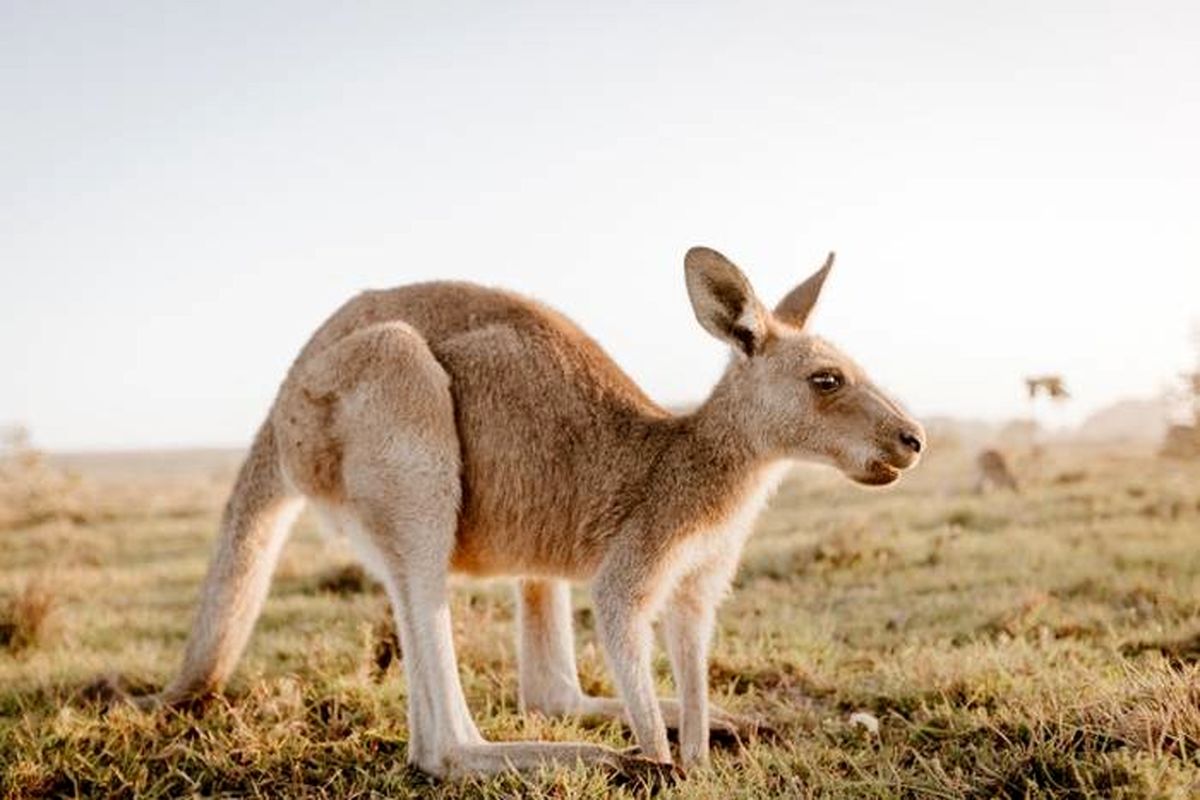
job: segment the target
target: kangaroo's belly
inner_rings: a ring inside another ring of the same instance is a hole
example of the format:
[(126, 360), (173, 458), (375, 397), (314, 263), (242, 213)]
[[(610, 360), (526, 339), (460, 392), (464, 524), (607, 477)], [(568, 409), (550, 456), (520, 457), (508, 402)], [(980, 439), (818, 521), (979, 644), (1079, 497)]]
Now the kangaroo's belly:
[(522, 465), (522, 469), (502, 469), (494, 474), (492, 465), (482, 467), (468, 457), (464, 459), (463, 500), (451, 563), (452, 570), (480, 576), (524, 575), (587, 580), (598, 570), (613, 532), (604, 519), (603, 501), (600, 496), (586, 497), (588, 489), (578, 477), (556, 471), (552, 464)]

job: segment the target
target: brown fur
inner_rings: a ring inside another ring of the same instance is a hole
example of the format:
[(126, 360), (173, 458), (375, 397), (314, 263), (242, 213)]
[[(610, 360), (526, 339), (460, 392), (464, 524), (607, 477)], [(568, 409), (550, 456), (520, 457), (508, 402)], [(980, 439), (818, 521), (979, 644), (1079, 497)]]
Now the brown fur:
[(993, 449), (985, 449), (978, 454), (977, 461), (977, 466), (979, 473), (976, 489), (977, 493), (981, 493), (990, 488), (1004, 489), (1015, 492), (1019, 492), (1019, 485), (1007, 459), (1001, 451)]

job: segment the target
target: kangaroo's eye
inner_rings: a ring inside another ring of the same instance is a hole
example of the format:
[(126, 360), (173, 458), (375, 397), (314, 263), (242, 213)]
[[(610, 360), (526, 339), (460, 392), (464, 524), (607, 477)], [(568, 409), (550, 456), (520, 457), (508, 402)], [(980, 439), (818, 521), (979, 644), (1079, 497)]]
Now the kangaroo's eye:
[(843, 386), (844, 380), (841, 374), (833, 370), (822, 370), (811, 375), (808, 379), (809, 384), (818, 394), (831, 394), (835, 392)]

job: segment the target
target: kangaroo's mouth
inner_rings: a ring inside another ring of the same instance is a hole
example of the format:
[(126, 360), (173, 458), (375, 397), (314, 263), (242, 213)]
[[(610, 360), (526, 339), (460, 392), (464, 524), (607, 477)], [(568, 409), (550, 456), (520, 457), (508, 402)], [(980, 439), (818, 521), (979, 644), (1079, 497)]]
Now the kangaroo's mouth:
[(854, 481), (863, 485), (872, 486), (884, 486), (894, 482), (901, 476), (901, 469), (882, 461), (873, 459), (867, 463), (864, 472), (850, 476)]

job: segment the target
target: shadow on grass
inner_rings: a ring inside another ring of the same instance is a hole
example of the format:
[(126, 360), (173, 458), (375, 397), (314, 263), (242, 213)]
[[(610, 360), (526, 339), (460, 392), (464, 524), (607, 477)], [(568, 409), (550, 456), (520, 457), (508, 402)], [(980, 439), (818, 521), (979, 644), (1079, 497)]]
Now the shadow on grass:
[(1170, 663), (1178, 667), (1200, 663), (1200, 631), (1192, 636), (1181, 639), (1169, 640), (1147, 640), (1129, 643), (1121, 647), (1121, 653), (1128, 657), (1135, 657), (1148, 652), (1158, 653), (1165, 657)]

